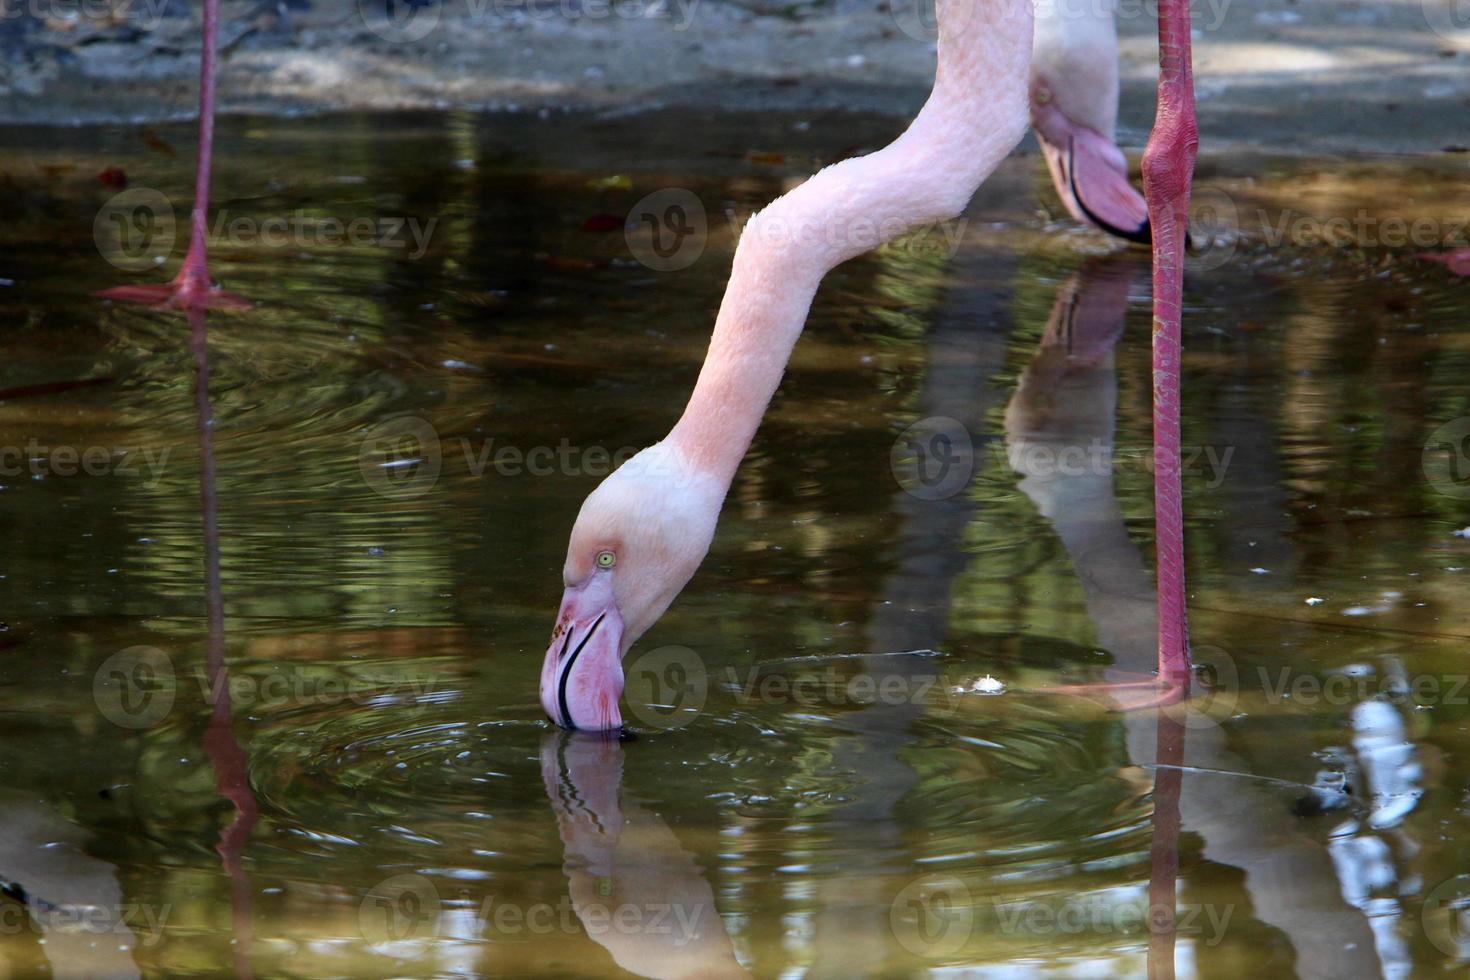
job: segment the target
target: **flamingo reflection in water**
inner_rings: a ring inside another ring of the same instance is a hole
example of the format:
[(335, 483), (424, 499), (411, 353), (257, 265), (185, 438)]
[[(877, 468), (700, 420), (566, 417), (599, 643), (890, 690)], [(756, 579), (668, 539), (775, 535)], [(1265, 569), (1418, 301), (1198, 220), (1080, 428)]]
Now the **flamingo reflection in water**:
[(694, 860), (663, 819), (645, 807), (622, 796), (623, 746), (617, 738), (597, 733), (560, 733), (544, 736), (541, 747), (541, 768), (546, 791), (556, 815), (565, 851), (564, 867), (574, 911), (591, 939), (607, 950), (621, 968), (640, 975), (661, 978), (733, 978), (750, 976), (737, 959), (714, 900), (713, 890)]
[[(1370, 918), (1362, 881), (1394, 876), (1359, 832), (1358, 822), (1377, 823), (1375, 814), (1351, 818), (1334, 830), (1327, 848), (1307, 836), (1305, 825), (1269, 779), (1248, 778), (1253, 766), (1233, 751), (1207, 690), (1203, 698), (1157, 711), (1123, 714), (1128, 753), (1135, 765), (1152, 769), (1156, 783), (1173, 774), (1180, 827), (1203, 838), (1203, 859), (1243, 870), (1254, 916), (1286, 933), (1296, 954), (1296, 974), (1303, 978), (1407, 976), (1408, 952), (1379, 907)], [(1115, 659), (1112, 669), (1126, 673), (1146, 669), (1155, 656), (1153, 583), (1127, 530), (1112, 478), (1117, 388), (1114, 345), (1121, 333), (1130, 293), (1143, 274), (1132, 261), (1091, 260), (1061, 288), (1038, 352), (1022, 376), (1005, 414), (1008, 458), (1022, 477), (1020, 488), (1052, 523), (1076, 571), (1099, 642)], [(1355, 741), (1376, 751), (1383, 742), (1399, 765), (1370, 781), (1383, 785), (1418, 770), (1400, 724), (1396, 728), (1376, 704), (1365, 703), (1354, 713)], [(1202, 668), (1222, 668), (1223, 651), (1201, 644), (1194, 651)], [(1170, 742), (1169, 727), (1185, 737), (1170, 762), (1159, 755)], [(1054, 465), (1069, 453), (1102, 464), (1072, 467)], [(1373, 769), (1374, 758), (1361, 752), (1364, 768)], [(1245, 702), (1248, 692), (1229, 692)]]
[[(1208, 689), (1200, 702), (1098, 717), (1123, 729), (1122, 778), (1146, 783), (1153, 800), (1147, 904), (1173, 911), (1181, 861), (1187, 878), (1203, 862), (1241, 869), (1253, 919), (1280, 932), (1296, 955), (1296, 974), (1306, 978), (1400, 976), (1406, 961), (1389, 925), (1369, 915), (1362, 882), (1393, 874), (1363, 829), (1377, 820), (1374, 813), (1348, 819), (1325, 846), (1294, 811), (1280, 781), (1254, 775), (1211, 712)], [(1005, 450), (1023, 477), (1019, 487), (1052, 522), (1076, 572), (1096, 635), (1123, 677), (1154, 659), (1153, 586), (1115, 495), (1111, 465), (1062, 470), (1036, 465), (1075, 449), (1112, 459), (1117, 385), (1113, 351), (1133, 292), (1146, 268), (1131, 259), (1091, 260), (1059, 289), (1042, 343), (1005, 408)], [(542, 777), (561, 831), (571, 900), (593, 939), (627, 970), (654, 977), (746, 976), (702, 868), (651, 805), (630, 802), (620, 789), (625, 761), (639, 759), (638, 744), (590, 733), (556, 733), (542, 742)], [(914, 968), (902, 949), (903, 885), (914, 880), (913, 850), (901, 809), (923, 782), (908, 753), (933, 727), (930, 704), (882, 703), (832, 713), (831, 765), (861, 778), (823, 818), (830, 851), (802, 913), (815, 976), (853, 976), (865, 971)], [(856, 668), (874, 677), (938, 678), (941, 669), (931, 651), (944, 646), (951, 630), (951, 595), (968, 562), (962, 532), (983, 506), (967, 493), (928, 501), (900, 492), (894, 502), (901, 519), (892, 568), (868, 616), (867, 646), (879, 650), (923, 645), (931, 650), (862, 657)], [(966, 284), (964, 253), (949, 298), (928, 339), (931, 361), (917, 410), (955, 418), (976, 433), (1007, 394), (994, 380), (1005, 371), (1007, 344), (1003, 331), (976, 332), (977, 323), (1006, 319), (991, 290)], [(1201, 936), (1166, 917), (1153, 923), (1147, 949), (1124, 937), (1116, 950), (1097, 953), (1116, 974), (1197, 975), (1205, 962)], [(621, 932), (607, 928), (609, 907), (681, 907), (688, 927)], [(1078, 965), (1075, 950), (1062, 954), (1044, 937), (1021, 954), (1036, 974)], [(1375, 730), (1358, 732), (1356, 741), (1370, 749), (1389, 742), (1395, 760), (1403, 755), (1403, 739), (1385, 738), (1381, 718)], [(1030, 902), (1072, 895), (1074, 883), (1065, 879), (1025, 889)], [(973, 961), (979, 934), (935, 964)], [(962, 696), (959, 711), (988, 710), (994, 700)], [(975, 465), (995, 443), (979, 439)]]

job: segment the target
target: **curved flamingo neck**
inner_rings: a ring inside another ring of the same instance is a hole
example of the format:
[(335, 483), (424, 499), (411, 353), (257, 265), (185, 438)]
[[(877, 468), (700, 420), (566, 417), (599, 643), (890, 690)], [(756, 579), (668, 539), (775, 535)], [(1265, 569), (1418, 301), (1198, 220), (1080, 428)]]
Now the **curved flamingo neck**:
[(749, 221), (740, 240), (705, 362), (686, 410), (667, 439), (695, 465), (719, 475), (728, 486), (780, 381), (822, 278), (833, 267), (919, 226), (952, 218), (962, 211), (977, 188), (1020, 139), (1027, 120), (1027, 83), (1032, 37), (1031, 0), (939, 0), (940, 41), (934, 89), (917, 117), (896, 141), (873, 154), (832, 165), (773, 203)]

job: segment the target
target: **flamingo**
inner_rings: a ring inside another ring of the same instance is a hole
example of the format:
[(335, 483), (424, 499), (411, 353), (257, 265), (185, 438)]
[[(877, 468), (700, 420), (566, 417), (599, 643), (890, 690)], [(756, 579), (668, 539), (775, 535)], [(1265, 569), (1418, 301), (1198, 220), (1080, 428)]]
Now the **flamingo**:
[(219, 0), (205, 0), (203, 5), (200, 80), (199, 139), (196, 160), (195, 191), (191, 214), (191, 231), (190, 242), (183, 264), (175, 279), (166, 284), (126, 285), (99, 291), (98, 297), (118, 301), (183, 310), (211, 308), (244, 309), (250, 306), (248, 300), (217, 287), (211, 282), (207, 265), (208, 210), (213, 146), (219, 11)]
[[(564, 728), (609, 731), (621, 728), (622, 660), (628, 649), (664, 612), (694, 574), (710, 547), (722, 501), (778, 384), (821, 280), (830, 269), (876, 244), (842, 233), (859, 222), (892, 238), (906, 229), (958, 216), (980, 184), (1023, 136), (1036, 92), (1036, 113), (1064, 198), (1119, 231), (1127, 231), (1128, 199), (1119, 187), (1107, 112), (1056, 84), (1053, 74), (1066, 59), (1042, 56), (1032, 77), (1033, 16), (1031, 0), (936, 0), (940, 34), (936, 75), (930, 96), (909, 128), (890, 145), (872, 154), (829, 166), (752, 218), (741, 238), (704, 364), (684, 412), (666, 438), (642, 451), (604, 480), (586, 499), (572, 529), (563, 570), (564, 593), (540, 674), (540, 701), (549, 718)], [(1189, 664), (1183, 588), (1182, 504), (1179, 465), (1180, 305), (1188, 200), (1197, 142), (1190, 60), (1188, 0), (1160, 0), (1160, 66), (1157, 117), (1142, 163), (1153, 258), (1153, 377), (1158, 613), (1158, 675), (1132, 684), (1151, 689), (1160, 705), (1187, 695)], [(1113, 28), (1090, 22), (1093, 35)]]

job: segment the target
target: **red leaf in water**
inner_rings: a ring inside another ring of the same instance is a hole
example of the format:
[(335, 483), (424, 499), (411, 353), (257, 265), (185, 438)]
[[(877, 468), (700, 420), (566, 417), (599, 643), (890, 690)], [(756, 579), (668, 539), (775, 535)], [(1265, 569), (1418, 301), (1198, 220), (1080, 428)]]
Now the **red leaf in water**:
[(1429, 252), (1419, 253), (1418, 258), (1443, 264), (1454, 274), (1462, 276), (1470, 276), (1470, 247), (1447, 252)]
[(747, 159), (751, 162), (769, 164), (780, 164), (785, 162), (786, 158), (785, 154), (777, 152), (770, 152), (756, 151), (752, 150), (747, 152)]
[(98, 181), (104, 186), (119, 189), (125, 188), (128, 184), (128, 179), (124, 170), (118, 167), (110, 166), (105, 168), (97, 174)]
[(604, 233), (617, 231), (623, 229), (625, 224), (625, 219), (621, 216), (605, 213), (599, 213), (588, 218), (582, 225), (582, 230), (587, 232)]

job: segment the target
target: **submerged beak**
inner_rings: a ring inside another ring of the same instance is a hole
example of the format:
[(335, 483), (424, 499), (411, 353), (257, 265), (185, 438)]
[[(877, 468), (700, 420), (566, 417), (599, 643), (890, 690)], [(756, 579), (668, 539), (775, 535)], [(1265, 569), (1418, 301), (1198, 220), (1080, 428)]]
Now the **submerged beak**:
[(598, 570), (583, 585), (566, 588), (542, 670), (540, 689), (541, 704), (552, 721), (563, 728), (593, 731), (615, 730), (621, 726), (619, 702), (624, 686), (620, 649), (625, 626), (614, 597), (610, 572)]

